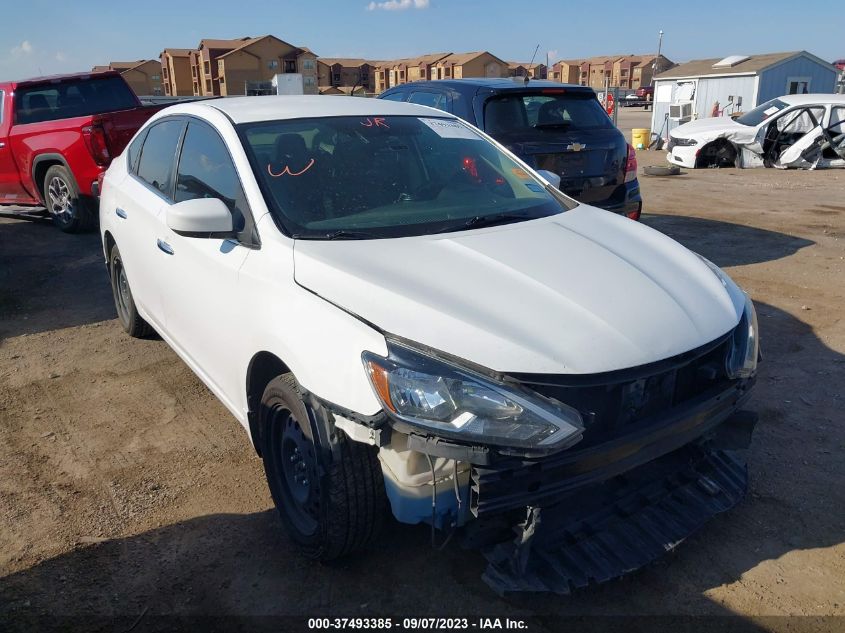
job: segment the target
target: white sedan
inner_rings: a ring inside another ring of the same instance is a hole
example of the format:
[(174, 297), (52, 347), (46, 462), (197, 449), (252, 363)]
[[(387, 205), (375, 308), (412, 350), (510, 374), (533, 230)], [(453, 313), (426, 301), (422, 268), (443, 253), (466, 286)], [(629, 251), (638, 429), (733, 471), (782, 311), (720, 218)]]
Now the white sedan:
[[(105, 175), (100, 210), (102, 240), (120, 323), (133, 336), (161, 335), (245, 428), (264, 463), (270, 490), (290, 536), (310, 555), (327, 560), (363, 547), (374, 538), (387, 506), (398, 520), (450, 531), (480, 517), (524, 518), (525, 508), (575, 511), (562, 500), (588, 486), (595, 497), (605, 481), (652, 465), (695, 464), (708, 474), (707, 501), (690, 524), (699, 524), (716, 507), (729, 508), (744, 491), (744, 470), (731, 473), (731, 487), (719, 489), (724, 462), (713, 462), (703, 439), (718, 435), (749, 395), (756, 369), (759, 339), (753, 303), (722, 271), (661, 233), (617, 215), (576, 203), (496, 142), (450, 114), (413, 104), (342, 97), (243, 97), (175, 105), (159, 112), (135, 137)], [(684, 534), (665, 533), (656, 542), (680, 542)], [(683, 476), (660, 490), (697, 480)], [(657, 553), (649, 551), (637, 557), (640, 565)], [(619, 574), (632, 568), (620, 558)]]
[(667, 146), (669, 163), (688, 168), (715, 167), (733, 167), (818, 168), (845, 168), (845, 95), (819, 94), (783, 96), (764, 103), (734, 120), (728, 117), (703, 118), (671, 129)]

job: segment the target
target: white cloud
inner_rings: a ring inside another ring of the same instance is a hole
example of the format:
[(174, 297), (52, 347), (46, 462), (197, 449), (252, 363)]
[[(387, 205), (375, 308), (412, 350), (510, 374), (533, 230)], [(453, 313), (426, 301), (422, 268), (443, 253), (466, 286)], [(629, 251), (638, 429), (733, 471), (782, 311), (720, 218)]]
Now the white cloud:
[(67, 61), (67, 57), (65, 53), (61, 51), (57, 51), (59, 52), (56, 52), (55, 57), (56, 61), (60, 62), (64, 62)]
[(407, 10), (412, 8), (415, 9), (428, 9), (430, 5), (430, 0), (384, 0), (386, 1), (379, 2), (371, 1), (366, 7), (368, 11), (380, 10), (395, 11)]
[(11, 54), (16, 57), (27, 55), (30, 55), (33, 51), (33, 47), (28, 40), (24, 40), (20, 45), (16, 46), (11, 49)]

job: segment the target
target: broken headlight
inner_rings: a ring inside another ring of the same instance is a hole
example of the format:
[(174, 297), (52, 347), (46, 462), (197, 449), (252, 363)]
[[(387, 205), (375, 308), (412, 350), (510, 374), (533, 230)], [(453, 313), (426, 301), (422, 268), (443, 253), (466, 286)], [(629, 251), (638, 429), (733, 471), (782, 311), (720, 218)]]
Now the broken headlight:
[(694, 146), (698, 144), (697, 140), (689, 138), (681, 138), (672, 136), (675, 146)]
[(361, 355), (372, 386), (387, 413), (395, 419), (436, 435), (465, 442), (549, 451), (565, 448), (580, 440), (583, 427), (582, 418), (577, 411), (563, 404), (522, 388), (394, 341), (388, 340), (388, 358), (366, 351)]
[(728, 376), (733, 379), (751, 377), (756, 372), (759, 353), (759, 335), (756, 311), (750, 297), (746, 294), (745, 308), (740, 322), (733, 332), (732, 345), (726, 360), (726, 368)]

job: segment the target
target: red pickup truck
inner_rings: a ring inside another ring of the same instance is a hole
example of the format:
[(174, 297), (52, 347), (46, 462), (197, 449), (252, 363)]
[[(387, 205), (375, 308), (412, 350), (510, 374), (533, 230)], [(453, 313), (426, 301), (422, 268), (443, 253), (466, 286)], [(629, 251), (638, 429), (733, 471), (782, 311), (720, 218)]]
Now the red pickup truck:
[(97, 221), (98, 177), (124, 148), (144, 122), (163, 106), (144, 106), (118, 72), (74, 74), (0, 83), (0, 205), (32, 206), (45, 207), (57, 226), (67, 232), (79, 232), (91, 228)]

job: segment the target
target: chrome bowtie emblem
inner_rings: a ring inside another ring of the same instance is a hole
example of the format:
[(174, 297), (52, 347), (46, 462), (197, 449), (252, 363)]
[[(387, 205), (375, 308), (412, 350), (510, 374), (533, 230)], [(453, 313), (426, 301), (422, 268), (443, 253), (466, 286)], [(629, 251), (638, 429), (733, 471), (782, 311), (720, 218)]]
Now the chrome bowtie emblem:
[(586, 145), (579, 143), (573, 143), (569, 145), (565, 148), (569, 151), (578, 152), (583, 151), (581, 150), (585, 149)]

